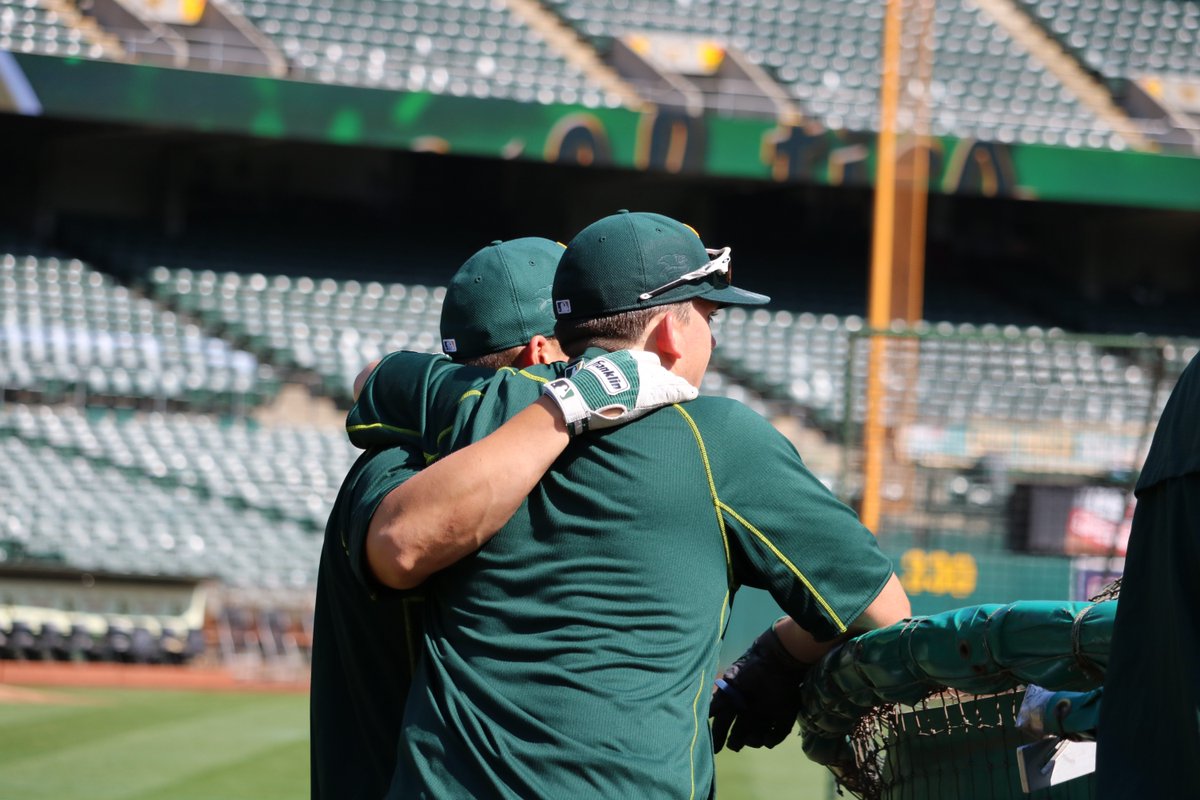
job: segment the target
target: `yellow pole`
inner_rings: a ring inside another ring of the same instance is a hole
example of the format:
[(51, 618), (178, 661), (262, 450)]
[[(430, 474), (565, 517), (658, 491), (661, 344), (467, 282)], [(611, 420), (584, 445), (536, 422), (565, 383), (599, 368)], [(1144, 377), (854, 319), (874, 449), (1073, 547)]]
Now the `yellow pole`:
[[(896, 125), (900, 80), (901, 0), (887, 0), (884, 28), (881, 86), (881, 115), (877, 149), (876, 181), (868, 321), (872, 329), (884, 329), (890, 324), (895, 224)], [(867, 391), (867, 414), (864, 440), (865, 462), (861, 520), (870, 530), (877, 531), (880, 519), (882, 478), (885, 435), (883, 419), (884, 405), (884, 370), (886, 366), (886, 339), (874, 335), (871, 339)]]

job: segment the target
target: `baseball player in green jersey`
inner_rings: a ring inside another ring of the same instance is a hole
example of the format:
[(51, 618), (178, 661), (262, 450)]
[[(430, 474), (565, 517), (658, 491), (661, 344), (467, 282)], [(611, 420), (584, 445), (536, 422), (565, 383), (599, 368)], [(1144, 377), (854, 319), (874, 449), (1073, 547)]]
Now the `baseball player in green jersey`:
[[(366, 541), (373, 530), (376, 542), (400, 531), (446, 564), (468, 551), (458, 543), (465, 539), (473, 550), (500, 527), (567, 443), (568, 437), (558, 409), (547, 402), (530, 408), (485, 439), (418, 473), (427, 463), (419, 447), (400, 446), (370, 449), (357, 460), (345, 479), (328, 522), (318, 575), (310, 703), (312, 797), (382, 797), (392, 777), (404, 703), (421, 644), (420, 591), (394, 592), (380, 584), (395, 582), (372, 573)], [(554, 339), (549, 287), (563, 246), (548, 240), (528, 238), (489, 245), (466, 262), (451, 282), (442, 313), (443, 346), (461, 362), (493, 368), (496, 363), (518, 367), (560, 359)], [(636, 376), (649, 379), (642, 389), (669, 387), (661, 402), (684, 400), (696, 393), (666, 372), (649, 365)], [(517, 445), (529, 451), (515, 464), (510, 454)], [(377, 559), (395, 555), (390, 551), (379, 551)]]
[[(785, 437), (744, 405), (722, 398), (701, 398), (651, 413), (633, 424), (570, 445), (505, 526), (479, 551), (436, 574), (427, 584), (426, 649), (408, 702), (392, 797), (707, 797), (712, 791), (712, 742), (706, 721), (718, 650), (733, 595), (742, 584), (768, 589), (790, 617), (775, 627), (781, 648), (798, 664), (814, 661), (850, 630), (890, 624), (908, 614), (907, 598), (870, 532), (806, 468)], [(693, 229), (661, 215), (621, 213), (598, 221), (574, 237), (561, 260), (554, 287), (558, 337), (567, 353), (589, 359), (580, 366), (533, 367), (483, 380), (419, 354), (392, 354), (372, 373), (347, 423), (360, 446), (409, 440), (416, 428), (424, 448), (439, 454), (480, 438), (540, 394), (554, 398), (571, 421), (581, 400), (595, 408), (595, 394), (626, 391), (629, 376), (605, 354), (621, 347), (653, 353), (672, 372), (698, 385), (712, 352), (709, 318), (722, 305), (763, 303), (768, 299), (729, 285), (730, 250), (707, 251)], [(576, 382), (591, 375), (594, 394), (560, 382), (569, 373)]]
[(1164, 409), (1136, 487), (1137, 505), (1133, 518), (1100, 713), (1097, 755), (1097, 797), (1103, 800), (1200, 797), (1200, 773), (1190, 761), (1200, 750), (1200, 604), (1197, 600), (1197, 576), (1200, 572), (1200, 357), (1194, 357), (1181, 376)]

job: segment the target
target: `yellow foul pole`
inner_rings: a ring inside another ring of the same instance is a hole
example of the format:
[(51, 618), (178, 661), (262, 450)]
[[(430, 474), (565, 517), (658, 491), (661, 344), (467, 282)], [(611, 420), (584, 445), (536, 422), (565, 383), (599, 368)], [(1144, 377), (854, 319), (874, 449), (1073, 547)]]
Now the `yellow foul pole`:
[[(881, 114), (876, 157), (876, 180), (868, 320), (872, 329), (884, 329), (891, 323), (896, 200), (896, 124), (900, 86), (902, 0), (887, 0), (884, 28), (884, 44), (882, 57)], [(864, 442), (865, 462), (861, 517), (864, 525), (876, 532), (880, 521), (882, 473), (885, 442), (884, 413), (884, 375), (887, 341), (881, 337), (871, 337), (867, 393), (867, 413)]]

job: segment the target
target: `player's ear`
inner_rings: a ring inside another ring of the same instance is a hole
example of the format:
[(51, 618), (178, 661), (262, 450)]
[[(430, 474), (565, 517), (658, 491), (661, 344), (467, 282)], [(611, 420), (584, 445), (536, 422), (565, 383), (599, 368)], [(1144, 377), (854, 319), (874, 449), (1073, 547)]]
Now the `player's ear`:
[(567, 360), (565, 355), (558, 345), (557, 340), (539, 334), (533, 336), (520, 353), (513, 365), (519, 369), (538, 364), (549, 364)]
[(659, 356), (663, 366), (669, 369), (672, 364), (683, 356), (685, 351), (684, 344), (685, 340), (682, 330), (684, 324), (675, 313), (667, 312), (655, 322), (648, 341), (653, 343), (653, 349)]
[(569, 360), (567, 356), (561, 347), (557, 338), (551, 338), (540, 335), (536, 335), (531, 341), (531, 345), (537, 345), (534, 355), (534, 363), (541, 364), (550, 364)]
[(536, 348), (534, 338), (524, 346), (511, 365), (519, 370), (540, 362), (535, 361)]

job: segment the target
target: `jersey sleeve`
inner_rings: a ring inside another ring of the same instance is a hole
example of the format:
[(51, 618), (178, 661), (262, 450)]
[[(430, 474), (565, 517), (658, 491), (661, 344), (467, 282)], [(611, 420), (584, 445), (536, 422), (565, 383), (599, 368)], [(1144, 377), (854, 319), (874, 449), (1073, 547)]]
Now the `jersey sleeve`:
[(877, 596), (894, 571), (890, 559), (880, 550), (873, 534), (859, 522), (859, 518), (810, 472), (790, 442), (763, 418), (743, 405), (732, 403), (725, 425), (720, 426), (720, 442), (711, 455), (718, 501), (729, 549), (730, 568), (735, 583), (768, 590), (782, 609), (819, 640), (826, 641), (844, 632)]
[(355, 465), (348, 493), (340, 504), (340, 534), (344, 552), (355, 579), (374, 594), (383, 587), (374, 577), (367, 560), (366, 539), (371, 521), (380, 503), (389, 493), (418, 472), (424, 462), (422, 454), (413, 448), (393, 447), (364, 454)]
[(416, 447), (431, 458), (439, 453), (439, 438), (454, 422), (461, 400), (480, 395), (497, 377), (496, 371), (454, 364), (444, 356), (403, 351), (389, 354), (382, 359), (364, 383), (357, 400), (348, 415), (346, 429), (352, 443), (361, 448), (403, 446)]

